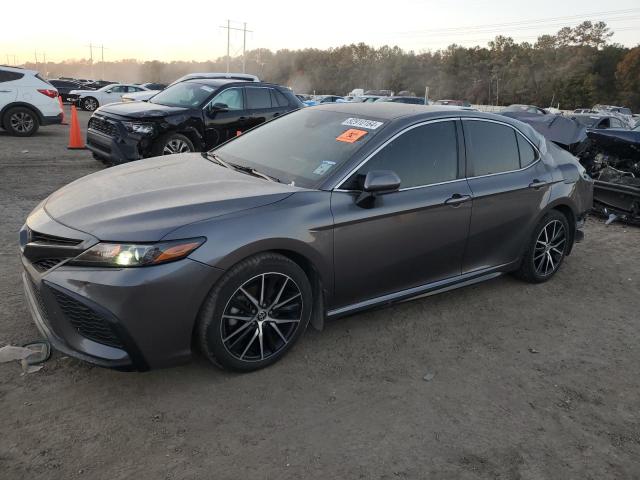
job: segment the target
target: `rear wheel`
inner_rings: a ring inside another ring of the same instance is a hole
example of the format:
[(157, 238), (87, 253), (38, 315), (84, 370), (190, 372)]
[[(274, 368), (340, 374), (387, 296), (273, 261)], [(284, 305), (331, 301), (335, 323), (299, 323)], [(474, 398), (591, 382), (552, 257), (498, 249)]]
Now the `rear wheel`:
[(152, 150), (153, 156), (169, 155), (173, 154), (182, 153), (194, 152), (195, 150), (194, 146), (190, 139), (184, 135), (176, 133), (170, 133), (162, 136), (154, 143)]
[(522, 261), (520, 268), (515, 274), (523, 280), (534, 283), (540, 283), (549, 280), (559, 269), (569, 248), (570, 236), (569, 223), (565, 215), (555, 210), (551, 210), (542, 219), (537, 226)]
[(244, 260), (228, 271), (210, 293), (201, 311), (198, 327), (198, 338), (202, 352), (214, 363), (226, 368), (243, 371), (252, 371), (268, 366), (284, 356), (306, 329), (310, 317), (312, 301), (312, 290), (305, 273), (296, 263), (281, 255), (270, 253), (264, 253)]
[(25, 107), (15, 107), (7, 111), (4, 118), (3, 125), (6, 130), (13, 135), (23, 137), (31, 136), (36, 133), (39, 127), (39, 123), (38, 118), (33, 111)]
[(97, 109), (99, 105), (98, 100), (93, 97), (87, 97), (82, 100), (81, 105), (83, 109), (89, 111), (93, 111)]

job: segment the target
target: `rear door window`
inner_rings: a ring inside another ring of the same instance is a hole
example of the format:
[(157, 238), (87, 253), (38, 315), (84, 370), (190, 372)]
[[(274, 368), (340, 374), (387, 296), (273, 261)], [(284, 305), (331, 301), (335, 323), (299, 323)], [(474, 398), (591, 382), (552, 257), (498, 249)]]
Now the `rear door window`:
[(463, 122), (467, 159), (470, 171), (468, 176), (479, 176), (506, 172), (520, 169), (520, 159), (515, 131), (510, 126), (484, 121), (469, 120)]
[(272, 98), (272, 103), (273, 107), (285, 107), (289, 104), (287, 99), (282, 93), (275, 89), (270, 89)]
[(457, 179), (458, 167), (457, 136), (454, 121), (443, 121), (420, 126), (409, 130), (393, 140), (381, 150), (362, 167), (356, 173), (343, 188), (357, 190), (362, 189), (367, 173), (374, 170), (390, 170), (396, 173), (401, 180), (400, 188), (406, 188), (423, 186)]
[(268, 109), (272, 108), (270, 89), (269, 88), (251, 87), (245, 87), (245, 91), (247, 98), (247, 107), (249, 110)]

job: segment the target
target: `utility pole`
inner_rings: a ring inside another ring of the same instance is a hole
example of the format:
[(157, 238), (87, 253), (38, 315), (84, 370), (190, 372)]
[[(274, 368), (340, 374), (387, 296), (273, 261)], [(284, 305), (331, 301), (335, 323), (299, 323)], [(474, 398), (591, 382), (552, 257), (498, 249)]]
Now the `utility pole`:
[(499, 104), (499, 77), (496, 77), (496, 106), (500, 105)]
[(90, 76), (92, 77), (91, 79), (93, 80), (93, 47), (94, 47), (91, 41), (90, 40), (90, 44), (88, 46), (90, 50)]
[(245, 21), (243, 29), (231, 27), (230, 20), (227, 20), (227, 25), (219, 27), (227, 30), (227, 63), (227, 73), (231, 72), (230, 71), (230, 36), (231, 30), (239, 31), (243, 31), (243, 57), (242, 61), (243, 69), (243, 73), (245, 72), (246, 64), (246, 36), (247, 32), (253, 32), (247, 29), (247, 25)]
[(244, 22), (243, 35), (243, 47), (242, 68), (242, 73), (245, 73), (246, 67), (246, 37), (247, 29), (246, 30), (247, 24), (248, 23)]
[(38, 62), (37, 52), (38, 51), (34, 50), (35, 66), (36, 71), (37, 70)]
[(104, 70), (104, 52), (105, 48), (103, 44), (102, 43), (100, 47), (101, 49), (101, 80), (103, 80), (105, 79)]

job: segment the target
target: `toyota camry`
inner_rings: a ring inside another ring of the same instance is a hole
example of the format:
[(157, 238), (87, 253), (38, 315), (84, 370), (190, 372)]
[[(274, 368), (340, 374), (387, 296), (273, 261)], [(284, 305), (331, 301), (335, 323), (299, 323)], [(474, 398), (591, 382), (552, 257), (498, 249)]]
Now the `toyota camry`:
[(188, 360), (196, 349), (217, 366), (243, 371), (262, 368), (284, 357), (310, 324), (320, 330), (325, 320), (471, 284), (511, 272), (527, 282), (545, 282), (554, 276), (581, 236), (585, 217), (592, 204), (592, 181), (575, 158), (515, 119), (479, 112), (381, 102), (333, 104), (299, 110), (246, 132), (208, 152), (180, 154), (146, 159), (91, 174), (56, 191), (33, 210), (19, 234), (27, 301), (37, 326), (57, 350), (105, 367), (143, 370), (173, 365)]

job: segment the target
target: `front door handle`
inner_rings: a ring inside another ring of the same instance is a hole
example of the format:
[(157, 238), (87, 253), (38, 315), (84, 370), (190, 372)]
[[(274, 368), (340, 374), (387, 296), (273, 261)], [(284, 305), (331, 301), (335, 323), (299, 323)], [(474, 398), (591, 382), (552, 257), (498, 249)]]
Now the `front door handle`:
[(242, 121), (248, 120), (247, 119), (247, 117), (246, 117), (242, 116), (244, 117), (239, 117), (239, 120)]
[(449, 198), (443, 202), (447, 205), (454, 207), (456, 207), (470, 200), (471, 200), (471, 196), (458, 194), (456, 193)]
[(549, 184), (549, 182), (543, 181), (536, 179), (535, 179), (527, 186), (530, 188), (537, 190)]

